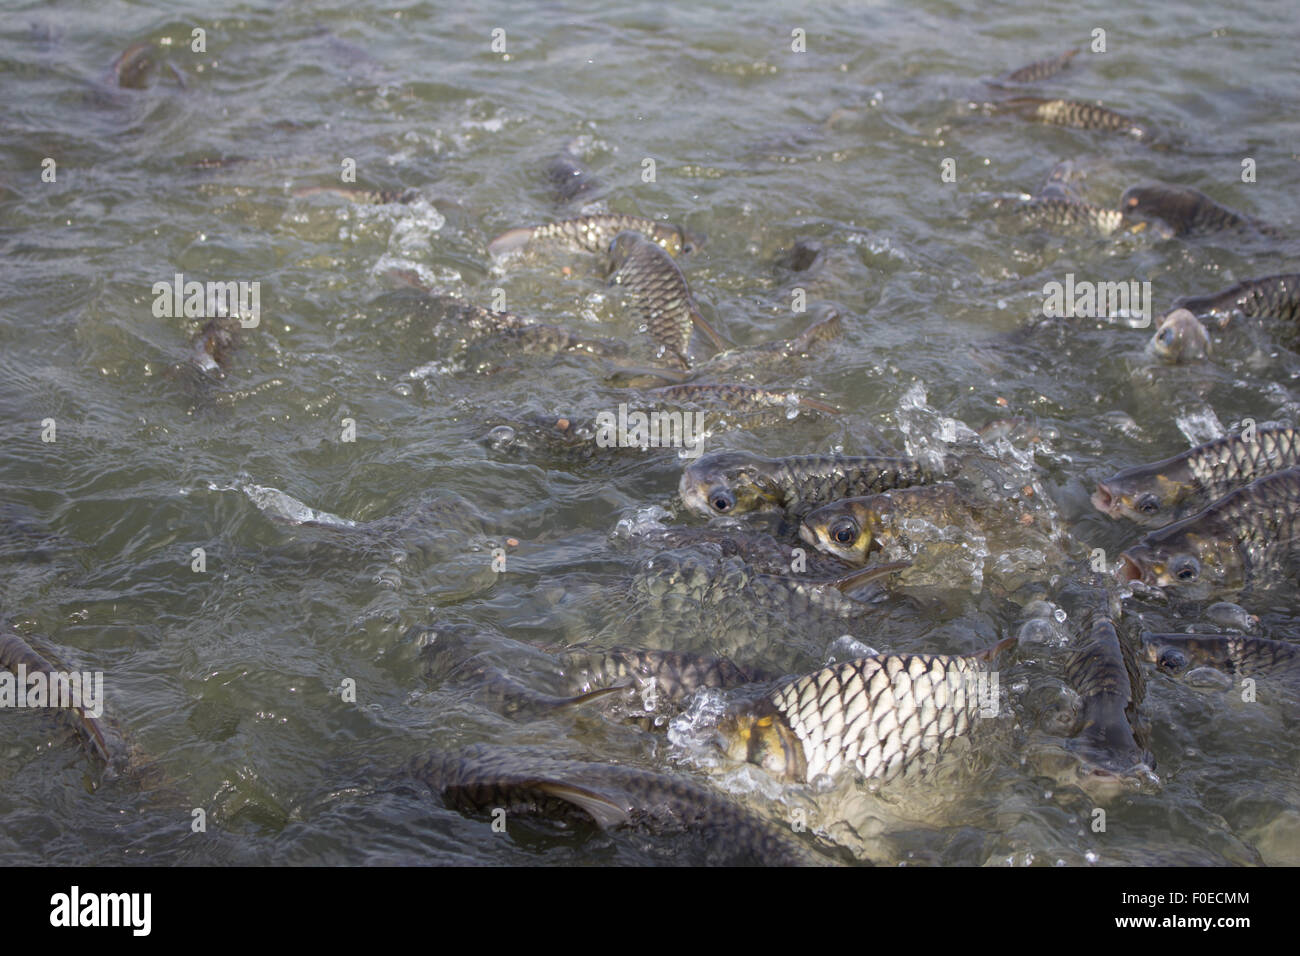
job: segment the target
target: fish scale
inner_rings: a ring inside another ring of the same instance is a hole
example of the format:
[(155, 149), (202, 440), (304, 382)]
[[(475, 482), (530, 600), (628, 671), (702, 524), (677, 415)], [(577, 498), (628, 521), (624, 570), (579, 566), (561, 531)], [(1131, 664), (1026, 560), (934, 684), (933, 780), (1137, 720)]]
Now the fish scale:
[(1230, 435), (1204, 443), (1176, 456), (1161, 461), (1124, 470), (1100, 483), (1092, 502), (1101, 510), (1112, 515), (1121, 514), (1140, 523), (1149, 524), (1178, 517), (1190, 504), (1214, 500), (1260, 477), (1300, 465), (1300, 434), (1292, 427), (1257, 427), (1253, 439), (1248, 441), (1240, 434)]
[(1235, 318), (1249, 318), (1264, 317), (1293, 322), (1300, 321), (1300, 274), (1281, 274), (1242, 281), (1220, 292), (1203, 296), (1181, 297), (1175, 301), (1174, 306), (1184, 308), (1201, 317), (1215, 319), (1222, 328)]
[(1300, 645), (1284, 641), (1229, 635), (1160, 634), (1143, 634), (1143, 645), (1146, 659), (1164, 670), (1177, 673), (1194, 663), (1213, 666), (1242, 677), (1254, 676), (1268, 677), (1280, 674), (1300, 675)]
[(1039, 225), (1048, 226), (1092, 229), (1103, 235), (1109, 235), (1124, 227), (1124, 217), (1121, 211), (1102, 207), (1080, 200), (1055, 196), (1041, 196), (1032, 199), (1009, 204), (1004, 201), (994, 203), (997, 208), (1009, 207), (1021, 215), (1029, 222)]
[(1139, 216), (1156, 218), (1164, 222), (1176, 237), (1226, 231), (1241, 233), (1253, 232), (1272, 237), (1280, 235), (1274, 227), (1227, 208), (1196, 189), (1159, 182), (1149, 182), (1126, 189), (1121, 197), (1121, 208), (1127, 217)]
[(970, 731), (980, 710), (978, 684), (988, 674), (979, 656), (957, 657), (937, 655), (881, 655), (839, 663), (785, 683), (759, 702), (744, 702), (731, 710), (719, 728), (729, 753), (761, 764), (783, 776), (805, 782), (852, 767), (865, 779), (893, 780), (909, 770), (923, 754), (937, 754), (951, 740)]
[(1101, 130), (1125, 132), (1139, 137), (1145, 135), (1146, 130), (1132, 119), (1114, 111), (1097, 105), (1062, 99), (1046, 99), (1035, 97), (1020, 97), (1006, 101), (1005, 108), (1022, 113), (1030, 118), (1051, 124), (1086, 130)]
[[(819, 505), (842, 498), (860, 496), (925, 483), (951, 468), (947, 463), (942, 469), (932, 469), (919, 460), (902, 457), (817, 455), (770, 459), (743, 452), (720, 452), (703, 457), (685, 468), (679, 484), (679, 492), (689, 509), (707, 516), (779, 508), (796, 517)], [(718, 492), (723, 492), (728, 506), (720, 511), (714, 504)]]
[(690, 251), (693, 245), (682, 229), (674, 225), (625, 214), (598, 214), (527, 227), (509, 230), (488, 243), (488, 252), (495, 256), (504, 255), (533, 242), (553, 242), (578, 251), (604, 254), (617, 235), (626, 231), (640, 232), (672, 255)]
[(504, 809), (508, 815), (584, 816), (604, 828), (627, 826), (656, 833), (692, 830), (711, 836), (715, 852), (728, 859), (767, 865), (805, 865), (823, 861), (789, 829), (759, 817), (723, 793), (682, 774), (668, 775), (613, 763), (561, 759), (537, 753), (494, 749), (479, 745), (454, 753), (428, 753), (411, 760), (408, 771), (441, 797), (447, 806), (463, 810)]
[[(1123, 553), (1125, 577), (1160, 586), (1215, 587), (1232, 590), (1251, 584), (1289, 552), (1300, 536), (1300, 468), (1294, 467), (1265, 476), (1231, 492), (1202, 511), (1149, 534)], [(1195, 567), (1195, 573), (1185, 579), (1178, 576), (1181, 570)]]
[(613, 283), (625, 289), (633, 311), (644, 324), (652, 339), (661, 346), (664, 358), (680, 368), (690, 368), (691, 362), (687, 354), (693, 326), (701, 321), (684, 276), (670, 255), (660, 246), (638, 233), (625, 231), (617, 236), (612, 249)]

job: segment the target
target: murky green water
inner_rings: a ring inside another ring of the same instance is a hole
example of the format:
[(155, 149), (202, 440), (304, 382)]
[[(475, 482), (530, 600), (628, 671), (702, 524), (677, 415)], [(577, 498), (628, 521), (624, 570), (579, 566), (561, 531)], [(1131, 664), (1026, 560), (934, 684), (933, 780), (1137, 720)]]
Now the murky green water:
[[(792, 337), (827, 305), (844, 315), (846, 335), (818, 359), (754, 383), (812, 394), (845, 410), (709, 440), (769, 455), (932, 445), (946, 417), (972, 426), (1024, 415), (1055, 436), (1036, 452), (1042, 507), (1085, 549), (1122, 550), (1139, 532), (1091, 510), (1094, 483), (1122, 466), (1169, 456), (1244, 419), (1296, 421), (1297, 355), (1268, 339), (1222, 341), (1211, 367), (1151, 368), (1144, 332), (1088, 319), (1008, 339), (1040, 315), (1046, 281), (1149, 279), (1155, 304), (1295, 267), (1296, 246), (1215, 236), (1189, 241), (1049, 233), (995, 216), (992, 196), (1033, 192), (1061, 158), (1080, 164), (1087, 199), (1114, 206), (1122, 189), (1148, 177), (1189, 184), (1290, 231), (1300, 226), (1294, 14), (1279, 4), (1142, 4), (1121, 14), (1079, 3), (986, 8), (969, 2), (884, 7), (764, 4), (740, 16), (726, 4), (478, 5), (228, 4), (165, 14), (131, 4), (30, 4), (4, 17), (0, 222), (0, 484), (6, 509), (58, 537), (38, 554), (7, 545), (0, 568), (0, 612), (80, 667), (103, 669), (111, 712), (172, 778), (172, 802), (97, 780), (74, 738), (37, 712), (8, 712), (0, 722), (0, 853), (8, 863), (704, 862), (708, 855), (688, 837), (522, 824), (503, 837), (483, 819), (454, 812), (396, 773), (413, 753), (489, 741), (708, 777), (682, 723), (671, 736), (579, 710), (529, 722), (496, 715), (455, 667), (471, 654), (544, 688), (547, 659), (524, 645), (680, 645), (792, 671), (816, 667), (844, 631), (878, 650), (970, 653), (1018, 631), (1020, 606), (967, 587), (885, 599), (861, 620), (829, 624), (737, 607), (649, 609), (628, 590), (646, 554), (615, 531), (621, 522), (697, 523), (673, 501), (682, 461), (667, 451), (578, 464), (497, 450), (484, 440), (495, 416), (589, 417), (627, 400), (589, 359), (479, 350), (462, 362), (384, 275), (397, 268), (486, 306), (499, 288), (509, 309), (597, 336), (638, 338), (590, 257), (560, 255), (495, 267), (483, 248), (501, 230), (578, 213), (582, 203), (556, 204), (544, 163), (575, 138), (609, 208), (677, 221), (708, 240), (682, 267), (707, 316), (737, 344)], [(1093, 798), (1038, 774), (1024, 755), (1041, 733), (1023, 700), (1037, 681), (1059, 679), (1059, 654), (1019, 652), (1003, 671), (1010, 717), (986, 748), (912, 789), (812, 795), (733, 768), (713, 779), (777, 820), (802, 807), (824, 839), (876, 860), (959, 864), (1300, 862), (1300, 784), (1293, 701), (1190, 687), (1150, 672), (1146, 705), (1161, 788), (1108, 802), (1106, 831), (1094, 832)], [(1157, 127), (1164, 145), (971, 112), (986, 77), (1089, 41), (1098, 26), (1108, 42), (1044, 90), (1124, 111)], [(261, 282), (261, 315), (218, 384), (172, 373), (202, 321), (155, 316), (152, 285), (185, 278)], [(316, 508), (361, 521), (414, 512), (437, 496), (461, 496), (432, 523), (387, 534), (346, 534), (274, 521), (247, 492), (274, 487)], [(358, 187), (420, 190), (414, 203), (371, 206), (294, 190), (338, 184), (344, 160), (355, 160)], [(1300, 600), (1285, 585), (1242, 599), (1268, 637), (1294, 636)], [(153, 40), (161, 66), (143, 90), (108, 83), (113, 57), (138, 39)], [(1136, 604), (1123, 627), (1196, 625), (1204, 607)], [(825, 258), (807, 275), (774, 262), (799, 238), (819, 240)], [(193, 26), (206, 28), (206, 54), (188, 49)], [(517, 538), (499, 574), (490, 549)], [(794, 287), (806, 289), (811, 313), (791, 311)], [(426, 625), (467, 637), (428, 644)], [(205, 809), (209, 832), (191, 833), (191, 809)], [(1257, 160), (1258, 182), (1240, 182), (1244, 157)], [(791, 29), (806, 29), (807, 53), (791, 52)], [(493, 29), (505, 29), (507, 56), (491, 51)], [(943, 159), (955, 159), (957, 183), (940, 181)], [(56, 160), (56, 182), (41, 182), (44, 158)]]

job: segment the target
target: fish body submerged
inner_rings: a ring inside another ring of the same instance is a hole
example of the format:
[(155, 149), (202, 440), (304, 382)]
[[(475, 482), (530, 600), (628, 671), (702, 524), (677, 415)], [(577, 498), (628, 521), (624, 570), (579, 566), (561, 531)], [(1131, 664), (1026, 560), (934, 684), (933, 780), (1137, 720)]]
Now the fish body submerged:
[(1005, 74), (1000, 80), (1006, 82), (1025, 84), (1030, 84), (1043, 81), (1060, 73), (1069, 67), (1072, 60), (1079, 53), (1079, 49), (1071, 49), (1058, 56), (1037, 61)]
[(656, 696), (675, 703), (702, 689), (727, 689), (745, 685), (763, 679), (763, 674), (740, 667), (726, 657), (685, 653), (673, 651), (615, 648), (605, 651), (575, 648), (559, 656), (575, 693), (586, 693), (616, 686), (652, 686)]
[(1113, 517), (1124, 517), (1147, 526), (1165, 524), (1183, 516), (1198, 505), (1215, 499), (1262, 476), (1300, 465), (1300, 434), (1296, 429), (1284, 427), (1261, 427), (1256, 430), (1253, 440), (1244, 440), (1241, 435), (1231, 435), (1205, 443), (1176, 456), (1151, 464), (1127, 469), (1100, 483), (1091, 501), (1099, 510)]
[(989, 674), (979, 658), (930, 655), (881, 655), (838, 663), (779, 686), (762, 700), (740, 702), (721, 719), (718, 730), (723, 748), (732, 758), (755, 763), (781, 778), (805, 783), (852, 768), (863, 778), (885, 782), (901, 776), (926, 755), (936, 755), (950, 741), (971, 731), (984, 711), (997, 710), (989, 694)]
[(1101, 106), (1062, 99), (1046, 99), (1035, 97), (1018, 97), (1004, 102), (1001, 107), (1041, 122), (1085, 130), (1101, 130), (1119, 132), (1141, 138), (1148, 136), (1148, 130), (1131, 118)]
[(859, 496), (933, 481), (936, 472), (916, 459), (879, 456), (852, 456), (820, 455), (770, 459), (744, 452), (732, 451), (706, 455), (685, 468), (679, 486), (681, 496), (688, 509), (705, 516), (734, 515), (757, 511), (783, 511), (797, 518), (818, 505), (844, 498)]
[(220, 379), (229, 368), (233, 354), (242, 342), (241, 324), (236, 317), (222, 316), (209, 319), (192, 340), (189, 355), (188, 364), (199, 371)]
[(537, 226), (512, 229), (492, 240), (488, 245), (488, 252), (494, 256), (502, 256), (532, 243), (556, 244), (578, 251), (605, 253), (617, 235), (627, 231), (640, 232), (673, 256), (691, 252), (697, 242), (678, 226), (623, 214), (596, 214)]
[(1225, 231), (1244, 233), (1254, 232), (1274, 236), (1278, 234), (1272, 227), (1222, 206), (1203, 193), (1189, 187), (1154, 182), (1127, 188), (1121, 197), (1121, 209), (1127, 219), (1157, 219), (1165, 223), (1175, 236), (1189, 236)]
[(860, 617), (871, 609), (871, 605), (847, 596), (848, 592), (904, 567), (903, 563), (882, 564), (830, 577), (815, 578), (805, 574), (776, 575), (757, 572), (739, 559), (724, 557), (717, 545), (663, 551), (643, 561), (634, 580), (632, 598), (648, 598), (653, 605), (679, 607), (684, 600), (702, 607), (744, 605), (790, 620), (806, 618), (810, 621), (847, 620)]
[(1145, 683), (1133, 649), (1120, 636), (1107, 615), (1099, 613), (1093, 616), (1088, 637), (1066, 662), (1065, 678), (1082, 699), (1081, 725), (1069, 747), (1081, 760), (1078, 771), (1085, 789), (1108, 789), (1127, 781), (1151, 780), (1154, 761), (1146, 746), (1147, 730), (1139, 712), (1145, 693)]
[(1300, 539), (1300, 468), (1292, 468), (1262, 477), (1224, 496), (1201, 512), (1150, 533), (1122, 554), (1121, 577), (1160, 587), (1173, 587), (1192, 597), (1242, 588), (1272, 571)]
[(843, 324), (838, 314), (832, 314), (814, 323), (793, 339), (770, 342), (748, 347), (739, 347), (721, 352), (698, 364), (688, 373), (667, 369), (629, 369), (611, 368), (612, 373), (645, 375), (679, 383), (692, 379), (698, 379), (736, 373), (752, 376), (759, 373), (785, 369), (790, 363), (820, 350), (823, 345), (842, 336)]
[(601, 188), (600, 182), (570, 147), (553, 157), (547, 164), (545, 170), (546, 178), (553, 188), (557, 199), (564, 203), (595, 192)]
[(693, 382), (648, 389), (643, 394), (662, 401), (718, 411), (719, 417), (725, 417), (736, 427), (754, 427), (795, 418), (801, 412), (815, 412), (826, 415), (838, 415), (840, 410), (824, 402), (801, 395), (795, 391), (781, 391), (731, 383), (696, 383)]
[(453, 754), (432, 753), (414, 759), (410, 771), (453, 808), (470, 811), (504, 809), (507, 821), (517, 815), (588, 819), (603, 828), (630, 827), (655, 833), (693, 831), (708, 837), (711, 848), (710, 858), (719, 862), (776, 865), (808, 865), (818, 862), (816, 855), (788, 830), (759, 818), (722, 793), (681, 774), (671, 776), (616, 764), (558, 759), (538, 754), (475, 746)]
[(690, 368), (688, 349), (693, 327), (698, 327), (718, 345), (721, 340), (699, 313), (684, 276), (672, 257), (661, 245), (638, 232), (626, 231), (619, 233), (610, 246), (612, 282), (625, 289), (633, 310), (662, 351), (665, 359), (681, 368)]
[(789, 574), (797, 568), (812, 575), (833, 576), (849, 570), (842, 560), (815, 552), (809, 553), (790, 545), (768, 533), (728, 523), (723, 526), (675, 526), (651, 530), (638, 535), (632, 540), (671, 549), (707, 544), (715, 544), (725, 557), (737, 557), (757, 572), (767, 574)]
[(1149, 633), (1143, 635), (1143, 648), (1146, 659), (1167, 674), (1179, 675), (1196, 666), (1210, 666), (1240, 677), (1259, 677), (1268, 678), (1283, 675), (1292, 678), (1300, 678), (1300, 645), (1289, 642), (1231, 635), (1202, 635)]
[[(119, 776), (130, 771), (136, 756), (132, 747), (111, 719), (102, 714), (96, 716), (87, 710), (83, 701), (72, 698), (64, 710), (91, 756), (103, 765), (111, 776)], [(20, 666), (28, 676), (43, 674), (51, 694), (60, 681), (57, 673), (66, 672), (64, 668), (57, 667), (19, 635), (6, 629), (0, 631), (0, 666), (18, 676)], [(58, 706), (51, 702), (52, 709)]]
[(1223, 291), (1209, 295), (1178, 298), (1174, 305), (1201, 317), (1215, 320), (1221, 328), (1238, 319), (1262, 317), (1295, 323), (1300, 321), (1300, 274), (1282, 274), (1245, 280)]
[(1034, 225), (1060, 228), (1083, 229), (1094, 231), (1104, 236), (1109, 236), (1124, 227), (1124, 217), (1122, 212), (1102, 207), (1076, 199), (1054, 194), (1050, 194), (1009, 204), (1002, 201), (994, 204), (998, 208), (1009, 208)]

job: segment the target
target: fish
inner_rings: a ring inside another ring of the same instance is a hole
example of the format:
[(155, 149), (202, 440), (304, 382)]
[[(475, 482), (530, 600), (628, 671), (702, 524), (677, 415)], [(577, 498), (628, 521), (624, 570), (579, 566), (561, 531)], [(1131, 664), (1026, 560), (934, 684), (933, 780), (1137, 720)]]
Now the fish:
[(618, 234), (627, 231), (639, 232), (660, 246), (672, 256), (690, 253), (697, 247), (699, 240), (678, 226), (624, 214), (596, 214), (529, 227), (521, 227), (509, 230), (490, 241), (487, 248), (492, 257), (501, 257), (533, 243), (557, 244), (576, 251), (605, 254)]
[(822, 504), (839, 499), (931, 482), (939, 475), (917, 459), (882, 456), (811, 455), (774, 459), (736, 450), (705, 455), (685, 468), (679, 483), (679, 493), (688, 510), (707, 517), (782, 510), (794, 518)]
[(624, 827), (655, 833), (691, 831), (705, 835), (710, 847), (708, 862), (774, 865), (807, 865), (821, 862), (819, 857), (790, 830), (759, 817), (724, 794), (679, 772), (671, 776), (615, 763), (570, 760), (530, 751), (509, 750), (478, 745), (453, 753), (428, 753), (411, 760), (409, 772), (441, 797), (447, 806), (464, 811), (504, 810), (507, 823), (516, 815), (586, 820), (605, 830)]
[(918, 520), (944, 527), (956, 524), (971, 524), (975, 513), (973, 505), (951, 484), (942, 483), (885, 491), (875, 495), (843, 498), (817, 508), (804, 515), (799, 530), (800, 537), (807, 543), (852, 565), (859, 566), (865, 564), (870, 553), (881, 549), (900, 534), (905, 526)]
[(795, 241), (790, 248), (781, 252), (775, 262), (776, 268), (792, 272), (805, 272), (811, 270), (816, 264), (824, 259), (824, 248), (821, 242), (816, 240), (800, 238)]
[[(115, 722), (105, 714), (95, 716), (86, 709), (83, 701), (72, 699), (68, 707), (61, 711), (68, 718), (91, 758), (102, 766), (107, 780), (129, 775), (138, 764), (138, 753)], [(67, 673), (67, 668), (55, 664), (34, 649), (28, 641), (9, 628), (0, 628), (0, 666), (18, 676), (20, 666), (28, 677), (38, 674), (44, 675), (47, 688), (58, 683), (57, 673)]]
[(240, 344), (242, 337), (242, 328), (238, 318), (227, 316), (211, 318), (196, 335), (192, 343), (189, 362), (201, 371), (222, 377), (230, 365), (232, 353)]
[(602, 187), (601, 183), (575, 153), (571, 145), (553, 157), (547, 164), (545, 170), (545, 177), (554, 190), (557, 200), (561, 202), (568, 202), (597, 191)]
[(749, 374), (775, 369), (784, 369), (789, 363), (815, 352), (823, 345), (840, 337), (843, 331), (843, 323), (838, 313), (833, 312), (813, 323), (795, 338), (746, 347), (728, 349), (698, 363), (690, 370), (635, 368), (623, 366), (609, 366), (609, 375), (652, 377), (679, 384), (687, 381), (726, 375), (738, 372)]
[(798, 566), (809, 574), (831, 576), (849, 571), (849, 567), (840, 559), (814, 551), (810, 553), (780, 540), (767, 532), (754, 530), (736, 523), (726, 522), (721, 525), (713, 523), (707, 526), (673, 526), (649, 530), (636, 535), (632, 540), (671, 549), (703, 544), (716, 544), (725, 557), (737, 557), (758, 573), (789, 574)]
[(1075, 47), (1058, 56), (1036, 61), (1006, 74), (999, 80), (1003, 82), (1026, 84), (1036, 83), (1052, 77), (1060, 73), (1069, 67), (1072, 60), (1080, 51)]
[(311, 186), (293, 189), (292, 195), (297, 198), (305, 198), (317, 195), (333, 195), (361, 205), (409, 204), (422, 195), (416, 188), (384, 190), (377, 190), (343, 186)]
[(1234, 320), (1262, 317), (1300, 324), (1300, 273), (1275, 275), (1245, 280), (1217, 293), (1201, 296), (1181, 297), (1174, 302), (1174, 306), (1191, 312), (1196, 316), (1216, 321), (1221, 329)]
[(1063, 160), (1053, 167), (1035, 199), (1047, 199), (1052, 198), (1076, 202), (1082, 202), (1072, 184), (1080, 175), (1076, 170), (1072, 160)]
[(529, 321), (518, 325), (508, 325), (502, 322), (502, 327), (477, 343), (480, 347), (497, 349), (514, 353), (553, 355), (567, 353), (577, 353), (607, 360), (621, 358), (627, 354), (626, 343), (614, 339), (587, 337), (548, 323)]
[(737, 427), (752, 427), (796, 417), (801, 410), (817, 412), (826, 415), (840, 415), (839, 409), (824, 402), (801, 395), (795, 391), (781, 391), (730, 383), (684, 383), (645, 390), (644, 395), (667, 402), (738, 413)]
[(779, 685), (764, 697), (732, 705), (719, 720), (717, 731), (719, 747), (732, 759), (756, 764), (781, 780), (804, 783), (852, 769), (860, 778), (885, 783), (925, 764), (957, 738), (972, 732), (984, 713), (997, 710), (986, 662), (1012, 641), (1007, 640), (984, 654), (965, 657), (921, 654), (877, 655), (838, 663)]
[(414, 321), (431, 325), (437, 330), (450, 331), (459, 337), (462, 348), (478, 342), (519, 353), (542, 354), (581, 353), (608, 360), (626, 355), (626, 345), (616, 340), (583, 336), (564, 328), (506, 311), (492, 310), (426, 286), (411, 274), (399, 271), (390, 274), (392, 278), (422, 294), (415, 298)]
[(1120, 205), (1126, 219), (1159, 220), (1167, 226), (1173, 236), (1190, 236), (1226, 231), (1241, 233), (1256, 233), (1276, 237), (1280, 235), (1274, 227), (1220, 205), (1208, 196), (1192, 188), (1155, 181), (1127, 188), (1122, 195)]
[(660, 552), (642, 562), (633, 581), (631, 595), (632, 600), (648, 599), (650, 603), (680, 605), (684, 599), (701, 606), (742, 603), (792, 619), (846, 620), (860, 617), (870, 609), (871, 605), (848, 596), (848, 592), (907, 567), (907, 562), (880, 564), (830, 577), (818, 578), (802, 574), (766, 574), (756, 572), (739, 559), (724, 558), (718, 546), (675, 549)]
[(1204, 443), (1178, 455), (1154, 463), (1126, 469), (1099, 483), (1091, 501), (1097, 509), (1111, 517), (1124, 517), (1145, 526), (1166, 524), (1186, 515), (1196, 508), (1264, 475), (1300, 465), (1300, 432), (1290, 427), (1266, 426), (1256, 428), (1252, 441), (1244, 439), (1241, 434), (1230, 435)]
[(563, 652), (559, 658), (576, 693), (587, 694), (604, 689), (652, 686), (657, 697), (677, 704), (701, 689), (727, 689), (747, 685), (766, 678), (765, 674), (751, 667), (741, 668), (728, 657), (685, 653), (673, 651), (620, 648), (601, 650), (576, 647)]
[(1300, 677), (1300, 645), (1291, 642), (1223, 634), (1143, 633), (1142, 644), (1146, 660), (1156, 665), (1161, 672), (1176, 676), (1184, 673), (1194, 666), (1211, 666), (1237, 676), (1270, 678), (1277, 676)]
[(1208, 331), (1192, 312), (1185, 308), (1176, 308), (1163, 317), (1150, 341), (1150, 349), (1162, 360), (1173, 363), (1184, 363), (1206, 359), (1211, 351), (1211, 341)]
[(1122, 212), (1075, 199), (1050, 195), (1026, 200), (998, 200), (994, 202), (994, 208), (1014, 211), (1028, 222), (1039, 226), (1087, 229), (1108, 237), (1124, 228), (1125, 220)]
[(1092, 614), (1087, 635), (1079, 647), (1070, 654), (1065, 666), (1065, 680), (1081, 697), (1081, 725), (1068, 746), (1082, 760), (1076, 769), (1083, 789), (1102, 791), (1118, 788), (1127, 783), (1152, 781), (1154, 777), (1155, 758), (1148, 749), (1149, 729), (1140, 712), (1147, 688), (1133, 648), (1117, 632), (1113, 622), (1106, 613), (1098, 611)]
[(632, 310), (661, 349), (664, 358), (682, 368), (690, 368), (691, 362), (687, 354), (693, 327), (698, 329), (720, 350), (729, 346), (701, 315), (682, 273), (670, 254), (660, 245), (638, 232), (625, 231), (618, 234), (610, 246), (610, 282), (626, 290)]
[(1086, 130), (1101, 130), (1119, 132), (1139, 138), (1149, 137), (1149, 131), (1146, 127), (1129, 117), (1098, 105), (1062, 99), (1047, 99), (1035, 97), (1017, 97), (1002, 102), (995, 107), (1002, 111), (1013, 111), (1031, 119), (1051, 124)]
[(1269, 474), (1225, 495), (1202, 511), (1150, 533), (1124, 552), (1117, 572), (1120, 578), (1162, 588), (1171, 587), (1192, 598), (1222, 591), (1235, 591), (1265, 579), (1300, 538), (1300, 469), (1295, 467)]

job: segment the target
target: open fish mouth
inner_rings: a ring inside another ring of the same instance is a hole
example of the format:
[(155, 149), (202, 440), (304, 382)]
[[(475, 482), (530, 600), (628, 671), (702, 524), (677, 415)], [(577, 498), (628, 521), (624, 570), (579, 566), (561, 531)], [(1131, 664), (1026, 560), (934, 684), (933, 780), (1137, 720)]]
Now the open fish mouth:
[(1099, 482), (1096, 490), (1090, 499), (1093, 505), (1100, 511), (1110, 516), (1118, 515), (1119, 500), (1103, 482)]
[(1136, 559), (1126, 553), (1121, 555), (1121, 562), (1116, 571), (1117, 576), (1124, 582), (1144, 581), (1147, 576), (1142, 564)]

